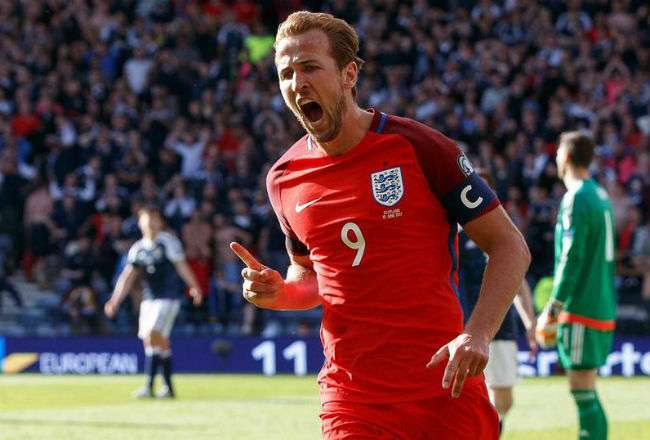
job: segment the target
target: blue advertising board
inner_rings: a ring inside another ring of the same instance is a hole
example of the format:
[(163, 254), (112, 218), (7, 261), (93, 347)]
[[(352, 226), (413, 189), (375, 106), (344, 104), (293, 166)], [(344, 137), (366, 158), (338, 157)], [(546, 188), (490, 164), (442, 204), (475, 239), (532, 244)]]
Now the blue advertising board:
[[(317, 372), (324, 361), (319, 338), (296, 338), (284, 337), (269, 339), (250, 337), (219, 337), (198, 336), (194, 337), (172, 337), (171, 344), (174, 357), (175, 370), (179, 372), (198, 373), (214, 372), (233, 373), (293, 374), (300, 375)], [(142, 346), (138, 338), (127, 336), (109, 337), (10, 337), (0, 338), (0, 348), (3, 340), (6, 348), (4, 358), (0, 357), (0, 364), (4, 373), (29, 372), (39, 372), (45, 374), (135, 374), (142, 371), (144, 363)]]
[[(195, 337), (172, 337), (175, 371), (189, 373), (224, 373), (291, 374), (300, 375), (317, 373), (324, 362), (320, 340), (316, 337), (305, 338), (287, 337), (270, 338), (219, 336), (199, 336)], [(129, 336), (108, 337), (55, 337), (51, 338), (23, 337), (0, 337), (0, 365), (4, 373), (33, 372), (48, 374), (135, 374), (143, 370), (143, 352), (139, 339)], [(599, 370), (602, 376), (618, 375), (629, 376), (650, 375), (650, 337), (617, 337), (607, 363)], [(523, 377), (552, 375), (558, 371), (556, 351), (541, 351), (534, 360), (529, 359), (529, 352), (521, 350), (519, 354), (519, 372)]]

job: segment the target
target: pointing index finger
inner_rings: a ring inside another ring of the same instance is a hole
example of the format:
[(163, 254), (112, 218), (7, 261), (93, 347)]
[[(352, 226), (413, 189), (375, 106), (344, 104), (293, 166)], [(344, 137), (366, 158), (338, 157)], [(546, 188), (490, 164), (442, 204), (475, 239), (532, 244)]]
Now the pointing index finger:
[(231, 250), (235, 253), (246, 266), (254, 270), (260, 271), (265, 268), (247, 249), (240, 244), (235, 242), (231, 242), (230, 245)]

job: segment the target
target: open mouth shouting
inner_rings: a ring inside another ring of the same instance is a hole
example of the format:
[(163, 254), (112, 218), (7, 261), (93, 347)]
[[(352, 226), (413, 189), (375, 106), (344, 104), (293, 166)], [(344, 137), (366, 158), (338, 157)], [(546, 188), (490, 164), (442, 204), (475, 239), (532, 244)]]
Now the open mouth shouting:
[(298, 106), (301, 112), (304, 116), (312, 125), (318, 122), (322, 119), (323, 115), (323, 110), (320, 104), (314, 100), (308, 99), (304, 99), (299, 101), (298, 102)]

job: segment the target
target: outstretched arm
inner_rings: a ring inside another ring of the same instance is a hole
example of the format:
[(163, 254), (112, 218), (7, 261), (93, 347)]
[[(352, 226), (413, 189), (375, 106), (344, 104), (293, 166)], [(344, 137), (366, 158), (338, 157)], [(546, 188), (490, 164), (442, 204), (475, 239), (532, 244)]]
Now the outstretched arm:
[(133, 285), (138, 278), (140, 273), (139, 269), (132, 264), (127, 264), (123, 271), (118, 278), (112, 296), (106, 303), (104, 309), (105, 313), (109, 318), (113, 318), (117, 312), (118, 308), (125, 298), (131, 291)]
[(277, 310), (304, 310), (314, 308), (321, 304), (315, 272), (313, 271), (312, 264), (308, 256), (299, 256), (289, 252), (291, 264), (288, 269), (286, 279), (282, 277), (278, 272), (263, 265), (248, 252), (244, 247), (237, 243), (231, 243), (230, 247), (233, 251), (244, 263), (247, 267), (242, 270), (243, 284), (243, 295), (245, 299), (258, 307)]

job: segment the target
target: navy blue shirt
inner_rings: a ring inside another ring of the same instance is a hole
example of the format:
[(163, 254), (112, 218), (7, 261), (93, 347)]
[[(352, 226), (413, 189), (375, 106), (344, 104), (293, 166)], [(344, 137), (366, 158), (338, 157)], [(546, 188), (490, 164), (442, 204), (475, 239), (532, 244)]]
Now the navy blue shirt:
[[(476, 304), (479, 295), (484, 272), (486, 266), (487, 258), (483, 251), (461, 230), (459, 233), (459, 286), (458, 293), (464, 316), (464, 322), (468, 320)], [(495, 340), (516, 340), (516, 317), (511, 306), (505, 316), (502, 324), (495, 336)]]
[(134, 243), (128, 253), (127, 263), (142, 269), (145, 276), (146, 283), (143, 293), (145, 299), (176, 299), (182, 296), (184, 288), (184, 284), (177, 271), (174, 263), (184, 260), (185, 256), (179, 239), (169, 232), (161, 232), (152, 240), (143, 238)]

